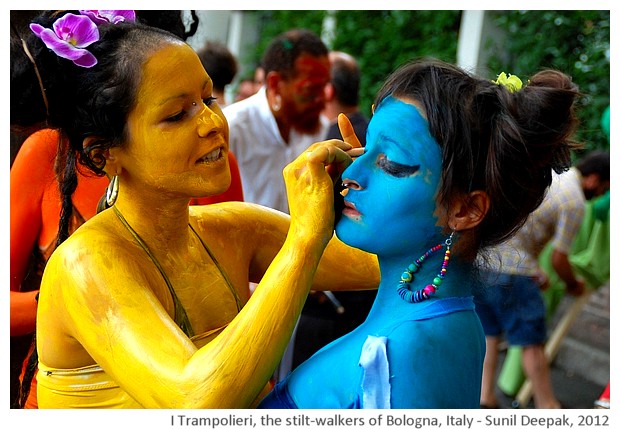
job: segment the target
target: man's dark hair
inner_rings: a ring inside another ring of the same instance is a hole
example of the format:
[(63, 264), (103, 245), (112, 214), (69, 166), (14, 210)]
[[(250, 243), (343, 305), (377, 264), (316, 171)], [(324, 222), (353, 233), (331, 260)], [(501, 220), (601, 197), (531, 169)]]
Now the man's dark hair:
[(597, 174), (602, 182), (610, 180), (610, 154), (608, 151), (600, 150), (595, 150), (590, 152), (578, 161), (576, 165), (582, 176), (588, 176), (592, 174)]
[(337, 55), (332, 59), (331, 70), (331, 83), (334, 89), (335, 96), (343, 106), (357, 106), (359, 102), (360, 72), (359, 67), (352, 57), (350, 60)]
[(328, 49), (318, 36), (312, 31), (305, 29), (292, 29), (276, 37), (267, 48), (261, 63), (265, 71), (265, 75), (272, 71), (280, 72), (285, 78), (289, 78), (293, 76), (295, 60), (302, 54), (305, 53), (315, 56), (328, 56)]

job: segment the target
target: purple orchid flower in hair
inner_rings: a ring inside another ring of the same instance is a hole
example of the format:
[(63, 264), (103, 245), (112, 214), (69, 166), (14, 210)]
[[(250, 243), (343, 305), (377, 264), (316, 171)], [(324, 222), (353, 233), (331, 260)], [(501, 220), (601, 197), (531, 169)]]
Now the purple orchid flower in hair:
[(45, 44), (50, 49), (60, 57), (71, 60), (77, 65), (81, 67), (89, 68), (97, 64), (97, 60), (94, 55), (84, 48), (99, 40), (99, 32), (96, 25), (91, 19), (86, 16), (68, 13), (58, 19), (53, 24), (53, 30), (34, 23), (30, 24), (30, 28)]
[(126, 21), (130, 22), (134, 22), (136, 19), (135, 11), (131, 10), (80, 10), (80, 13), (89, 17), (94, 23), (98, 25), (103, 24), (117, 24)]

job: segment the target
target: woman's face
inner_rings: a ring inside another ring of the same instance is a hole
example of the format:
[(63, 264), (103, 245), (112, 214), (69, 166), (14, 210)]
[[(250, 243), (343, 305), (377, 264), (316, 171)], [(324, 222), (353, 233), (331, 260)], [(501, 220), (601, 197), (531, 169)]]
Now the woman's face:
[(349, 190), (345, 197), (345, 209), (336, 229), (337, 236), (347, 244), (381, 256), (399, 255), (405, 252), (409, 254), (437, 239), (442, 230), (437, 226), (436, 207), (436, 196), (441, 174), (442, 160), (440, 148), (429, 132), (428, 123), (416, 103), (388, 97), (377, 108), (369, 124), (365, 152), (344, 171), (342, 177)]
[(123, 179), (154, 188), (172, 197), (199, 197), (224, 192), (230, 184), (230, 174), (227, 157), (228, 149), (228, 124), (219, 106), (212, 98), (212, 82), (192, 48), (182, 42), (168, 44), (151, 55), (142, 67), (142, 76), (136, 99), (136, 105), (128, 117), (128, 141), (126, 145), (117, 149), (122, 168), (128, 173)]

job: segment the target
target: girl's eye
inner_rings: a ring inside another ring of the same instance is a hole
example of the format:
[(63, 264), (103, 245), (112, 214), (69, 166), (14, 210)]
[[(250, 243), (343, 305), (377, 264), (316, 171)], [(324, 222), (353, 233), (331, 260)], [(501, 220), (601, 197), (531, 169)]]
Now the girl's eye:
[[(165, 122), (177, 122), (181, 120), (185, 117), (187, 113), (185, 110), (181, 110), (181, 111), (172, 116), (168, 117)], [(216, 100), (216, 98), (211, 96), (203, 99), (202, 98), (202, 102), (208, 107), (212, 105)], [(196, 106), (195, 102), (193, 105)]]
[(389, 160), (385, 155), (381, 155), (377, 161), (377, 165), (388, 174), (398, 178), (407, 177), (412, 175), (419, 171), (420, 167), (419, 165), (410, 166), (394, 162)]
[(166, 122), (176, 122), (181, 120), (185, 116), (186, 112), (183, 110), (178, 113), (166, 119)]
[(206, 106), (210, 106), (218, 99), (215, 97), (211, 96), (204, 99), (203, 98), (203, 102)]

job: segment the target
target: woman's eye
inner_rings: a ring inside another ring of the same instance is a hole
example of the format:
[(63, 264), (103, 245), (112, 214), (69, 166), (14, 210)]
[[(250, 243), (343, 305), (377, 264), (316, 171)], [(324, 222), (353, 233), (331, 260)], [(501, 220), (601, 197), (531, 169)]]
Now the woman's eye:
[(378, 158), (377, 165), (388, 174), (398, 178), (407, 177), (412, 175), (419, 171), (420, 167), (419, 165), (410, 166), (390, 161), (384, 154)]
[(166, 122), (175, 122), (179, 121), (185, 116), (186, 112), (182, 110), (178, 113), (172, 116), (171, 116), (166, 119)]
[[(169, 117), (164, 121), (169, 122), (177, 122), (181, 120), (186, 116), (187, 112), (186, 110), (181, 110), (181, 111)], [(208, 107), (210, 106), (216, 101), (216, 97), (211, 96), (206, 98), (202, 99), (203, 104)], [(193, 106), (197, 106), (196, 102), (192, 103)]]

